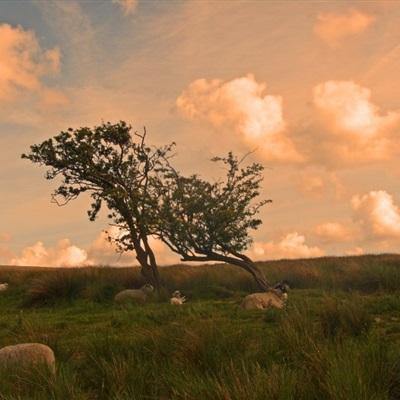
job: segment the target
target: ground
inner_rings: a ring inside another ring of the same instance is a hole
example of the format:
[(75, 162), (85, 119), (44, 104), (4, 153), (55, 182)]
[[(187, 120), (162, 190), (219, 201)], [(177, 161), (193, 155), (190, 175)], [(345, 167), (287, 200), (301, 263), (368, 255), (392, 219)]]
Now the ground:
[[(177, 267), (165, 272), (165, 286), (170, 289), (178, 284), (188, 298), (188, 303), (179, 308), (167, 303), (167, 292), (144, 306), (116, 307), (111, 299), (117, 290), (137, 284), (138, 275), (131, 277), (131, 272), (106, 269), (94, 272), (82, 271), (33, 271), (0, 270), (0, 279), (10, 283), (10, 290), (0, 293), (0, 346), (25, 342), (38, 342), (47, 344), (56, 352), (57, 370), (55, 377), (43, 369), (36, 371), (0, 371), (0, 399), (211, 399), (215, 400), (264, 399), (353, 399), (400, 399), (400, 296), (394, 284), (400, 273), (399, 258), (378, 258), (373, 260), (362, 258), (322, 260), (318, 262), (291, 262), (260, 265), (273, 275), (286, 271), (294, 284), (285, 310), (247, 311), (240, 309), (239, 304), (245, 294), (255, 289), (252, 282), (239, 271), (226, 278), (227, 266), (200, 267), (196, 270)], [(327, 279), (335, 270), (342, 279)], [(352, 281), (355, 288), (346, 287)]]

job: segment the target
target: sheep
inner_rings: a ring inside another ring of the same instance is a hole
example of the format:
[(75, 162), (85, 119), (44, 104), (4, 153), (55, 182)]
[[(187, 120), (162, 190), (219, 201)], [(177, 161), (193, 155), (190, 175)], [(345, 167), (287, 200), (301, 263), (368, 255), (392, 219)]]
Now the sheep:
[(174, 291), (170, 300), (170, 304), (175, 305), (182, 305), (186, 300), (185, 296), (183, 296), (179, 290), (175, 290), (177, 291)]
[(252, 309), (267, 309), (273, 307), (280, 309), (284, 308), (285, 304), (287, 300), (287, 291), (289, 288), (287, 281), (282, 281), (277, 284), (271, 289), (265, 292), (261, 293), (254, 293), (249, 295), (244, 298), (242, 304), (241, 302), (241, 307), (247, 310)]
[(147, 300), (148, 295), (154, 291), (154, 286), (147, 284), (139, 289), (130, 289), (124, 290), (116, 294), (114, 301), (119, 304), (133, 303), (140, 304), (144, 304)]
[(48, 367), (51, 372), (55, 374), (55, 358), (53, 350), (49, 347), (43, 344), (37, 343), (24, 343), (20, 344), (7, 346), (0, 349), (0, 369), (15, 368), (21, 367), (26, 368), (36, 366), (41, 364)]
[(6, 291), (8, 288), (8, 283), (1, 283), (0, 286), (0, 292), (2, 291)]

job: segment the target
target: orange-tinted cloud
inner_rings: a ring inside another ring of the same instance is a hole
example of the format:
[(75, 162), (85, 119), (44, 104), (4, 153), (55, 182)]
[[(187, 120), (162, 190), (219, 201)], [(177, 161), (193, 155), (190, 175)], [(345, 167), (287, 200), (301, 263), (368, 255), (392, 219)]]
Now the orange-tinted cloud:
[(326, 222), (319, 225), (315, 227), (314, 232), (319, 238), (325, 242), (334, 242), (338, 243), (342, 242), (346, 242), (353, 239), (354, 235), (353, 230), (346, 225), (336, 222)]
[(19, 93), (28, 92), (36, 92), (40, 93), (46, 86), (42, 80), (43, 77), (57, 73), (60, 68), (60, 52), (58, 48), (46, 50), (42, 49), (33, 31), (25, 31), (20, 27), (13, 27), (8, 24), (0, 24), (0, 102), (13, 100)]
[(224, 82), (218, 79), (211, 80), (201, 79), (195, 80), (177, 99), (176, 106), (183, 115), (190, 119), (206, 121), (214, 127), (220, 129), (227, 135), (233, 131), (240, 136), (247, 145), (252, 147), (257, 146), (266, 160), (298, 162), (302, 160), (290, 139), (286, 135), (286, 123), (283, 117), (282, 102), (281, 96), (265, 95), (266, 85), (255, 80), (252, 74), (239, 78)]
[(310, 163), (315, 163), (327, 166), (342, 167), (356, 166), (373, 161), (389, 160), (398, 148), (398, 138), (395, 134), (400, 125), (400, 111), (381, 112), (380, 108), (371, 101), (371, 92), (368, 88), (364, 88), (352, 81), (327, 81), (314, 87), (313, 94), (313, 101), (317, 114), (313, 117), (314, 121), (311, 125), (298, 134), (296, 145), (308, 158)]
[[(108, 235), (117, 238), (120, 234), (119, 228), (111, 227), (106, 234), (106, 232), (102, 231), (87, 249), (89, 264), (96, 265), (123, 266), (138, 265), (135, 252), (117, 253), (115, 245), (108, 240)], [(162, 242), (151, 237), (149, 243), (155, 254), (157, 262), (160, 266), (179, 263), (179, 257), (170, 251)]]
[(324, 255), (324, 251), (318, 247), (314, 246), (307, 246), (305, 237), (295, 232), (291, 232), (278, 241), (272, 241), (264, 243), (260, 242), (255, 242), (249, 251), (249, 255), (256, 260), (285, 259), (319, 257)]
[(79, 247), (72, 245), (69, 239), (62, 239), (53, 247), (46, 248), (43, 242), (39, 241), (32, 245), (22, 250), (21, 255), (15, 257), (10, 260), (10, 265), (29, 266), (61, 267), (78, 267), (87, 265), (91, 265), (87, 258), (87, 252)]
[(138, 3), (138, 0), (113, 0), (113, 3), (117, 4), (121, 9), (124, 15), (127, 16), (132, 15), (135, 11), (137, 7)]
[(352, 205), (355, 213), (354, 218), (357, 223), (361, 226), (365, 235), (374, 239), (395, 237), (396, 238), (400, 237), (400, 208), (394, 204), (393, 198), (390, 194), (383, 190), (378, 191), (371, 191), (366, 194), (353, 196), (352, 201)]
[(361, 140), (367, 140), (370, 138), (386, 132), (399, 122), (400, 118), (400, 113), (391, 111), (381, 115), (379, 107), (371, 102), (371, 91), (367, 88), (362, 87), (351, 81), (328, 81), (316, 86), (313, 91), (313, 98), (314, 104), (319, 111), (333, 123), (338, 132), (342, 132), (353, 135)]
[(314, 27), (314, 33), (321, 39), (332, 46), (337, 46), (344, 38), (362, 33), (368, 28), (375, 19), (373, 16), (365, 14), (355, 10), (350, 10), (344, 14), (324, 13), (318, 14), (317, 21)]

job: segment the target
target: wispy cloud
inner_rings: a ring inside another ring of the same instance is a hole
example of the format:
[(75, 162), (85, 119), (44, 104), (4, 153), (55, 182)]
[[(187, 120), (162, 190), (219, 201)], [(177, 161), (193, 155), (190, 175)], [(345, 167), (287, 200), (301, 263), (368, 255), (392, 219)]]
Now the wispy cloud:
[(314, 30), (315, 34), (321, 39), (332, 46), (337, 46), (341, 41), (347, 37), (359, 34), (365, 31), (373, 22), (375, 18), (372, 16), (356, 10), (350, 10), (346, 13), (341, 14), (329, 13), (322, 13), (318, 15), (316, 25), (315, 23)]
[(8, 24), (0, 24), (0, 102), (13, 102), (26, 93), (33, 93), (40, 96), (50, 90), (44, 82), (46, 76), (57, 74), (60, 70), (60, 61), (61, 57), (59, 48), (43, 49), (33, 31), (25, 30), (19, 26), (14, 27)]

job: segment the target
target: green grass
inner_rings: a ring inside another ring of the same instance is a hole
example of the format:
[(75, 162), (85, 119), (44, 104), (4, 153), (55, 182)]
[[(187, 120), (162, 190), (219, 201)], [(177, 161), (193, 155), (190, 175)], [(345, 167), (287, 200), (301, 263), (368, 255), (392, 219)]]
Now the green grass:
[[(123, 400), (140, 399), (287, 400), (359, 400), (400, 399), (400, 286), (395, 285), (400, 265), (399, 258), (394, 256), (358, 257), (273, 262), (262, 264), (272, 281), (283, 278), (292, 282), (288, 305), (284, 311), (246, 311), (237, 307), (242, 297), (255, 289), (252, 281), (241, 271), (227, 266), (183, 267), (175, 266), (162, 270), (165, 292), (144, 306), (116, 307), (112, 301), (113, 295), (122, 288), (139, 286), (142, 282), (138, 271), (125, 269), (39, 270), (0, 269), (0, 282), (9, 281), (10, 290), (0, 293), (0, 347), (23, 342), (40, 342), (49, 345), (56, 353), (57, 371), (54, 377), (43, 369), (36, 371), (0, 371), (0, 399), (100, 399)], [(182, 307), (173, 307), (165, 301), (167, 294), (178, 287), (190, 300)]]

